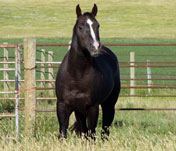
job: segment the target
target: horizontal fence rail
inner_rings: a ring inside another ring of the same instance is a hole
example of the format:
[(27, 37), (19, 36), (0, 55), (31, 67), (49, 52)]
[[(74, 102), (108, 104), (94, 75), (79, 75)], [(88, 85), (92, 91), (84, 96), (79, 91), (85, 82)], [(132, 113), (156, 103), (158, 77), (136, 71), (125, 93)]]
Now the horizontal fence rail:
[[(132, 80), (141, 81), (151, 80), (162, 81), (175, 81), (176, 79), (169, 79), (165, 78), (159, 79), (154, 78), (150, 79), (144, 78), (135, 79), (125, 78), (127, 79), (124, 78), (119, 79), (122, 81), (128, 81)], [(36, 80), (36, 82), (55, 82), (55, 80)], [(0, 80), (0, 82), (15, 82), (15, 80)], [(19, 80), (19, 82), (24, 82), (24, 80)]]
[(118, 65), (121, 67), (155, 67), (159, 68), (168, 67), (176, 67), (176, 65)]
[[(116, 111), (176, 111), (176, 108), (115, 108)], [(44, 112), (56, 112), (56, 110), (51, 110), (53, 109), (49, 110), (36, 110), (36, 112), (41, 112), (39, 113)]]
[(0, 71), (15, 71), (15, 68), (11, 68), (3, 69), (5, 68), (0, 68)]
[(127, 79), (122, 78), (120, 79), (125, 81), (136, 80), (143, 80), (141, 81), (146, 80), (161, 80), (161, 81), (165, 80), (170, 81), (174, 80), (175, 82), (176, 79), (172, 79), (162, 78), (163, 79), (155, 78), (150, 79), (144, 78), (142, 78), (130, 79), (131, 78)]
[[(151, 88), (154, 89), (175, 89), (176, 87), (176, 86), (122, 86), (121, 89), (132, 89), (130, 88), (138, 89), (142, 89), (140, 88), (145, 89)], [(55, 90), (55, 88), (54, 87), (50, 88), (44, 87), (46, 88), (36, 88), (36, 90)]]
[[(141, 43), (137, 44), (113, 44), (103, 43), (103, 45), (108, 46), (176, 46), (176, 43), (172, 43), (158, 44), (153, 44), (155, 43), (151, 44), (139, 44)], [(57, 47), (66, 46), (67, 47), (71, 45), (72, 44), (37, 44), (37, 47)]]
[(16, 115), (14, 114), (6, 113), (8, 114), (4, 113), (2, 114), (0, 114), (0, 117), (16, 117)]
[[(171, 98), (175, 98), (176, 96), (176, 95), (151, 95), (145, 94), (147, 95), (120, 95), (120, 97), (165, 97), (168, 98), (166, 97)], [(57, 100), (57, 98), (55, 97), (42, 97), (44, 98), (37, 97), (36, 100)], [(15, 96), (14, 98), (0, 98), (0, 101), (11, 100), (15, 100)], [(24, 100), (24, 98), (19, 98), (19, 100)]]

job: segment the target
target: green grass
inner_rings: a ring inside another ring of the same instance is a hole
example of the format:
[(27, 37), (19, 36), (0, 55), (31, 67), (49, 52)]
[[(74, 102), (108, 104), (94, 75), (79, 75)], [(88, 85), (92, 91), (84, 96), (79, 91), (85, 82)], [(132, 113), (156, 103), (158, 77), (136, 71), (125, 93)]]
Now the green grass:
[[(166, 112), (164, 111), (148, 111), (150, 112), (142, 111), (117, 111), (114, 121), (111, 127), (111, 133), (108, 141), (103, 142), (100, 136), (102, 120), (101, 119), (102, 114), (100, 113), (97, 129), (97, 138), (96, 142), (88, 141), (77, 137), (68, 130), (68, 139), (60, 142), (57, 138), (59, 126), (58, 123), (57, 118), (50, 115), (52, 113), (37, 113), (37, 127), (35, 137), (31, 137), (25, 136), (24, 131), (24, 118), (20, 118), (20, 136), (18, 144), (14, 139), (15, 127), (15, 123), (13, 119), (9, 119), (5, 118), (1, 119), (0, 139), (1, 141), (0, 150), (4, 151), (9, 150), (26, 150), (24, 151), (33, 150), (67, 150), (90, 151), (94, 150), (98, 151), (111, 150), (129, 150), (148, 151), (149, 149), (153, 151), (158, 150), (169, 150), (174, 151), (176, 148), (175, 143), (176, 137), (176, 121), (175, 117), (176, 113), (171, 111)], [(144, 106), (149, 106), (153, 105), (155, 107), (159, 106), (158, 102), (160, 102), (160, 106), (171, 107), (175, 105), (175, 99), (136, 99), (135, 101), (131, 101), (131, 99), (120, 98), (117, 104), (117, 107), (127, 107), (131, 106), (135, 107)], [(74, 118), (75, 117), (71, 116), (70, 125), (74, 122)], [(49, 108), (54, 105), (49, 105), (44, 108)], [(20, 112), (20, 116), (24, 114)]]
[(144, 0), (137, 0), (133, 1), (129, 0), (117, 0), (101, 1), (87, 0), (83, 1), (75, 0), (71, 1), (57, 0), (24, 0), (26, 1), (18, 0), (0, 0), (0, 15), (1, 13), (0, 22), (0, 38), (4, 38), (9, 37), (9, 38), (40, 37), (72, 37), (72, 29), (76, 19), (75, 8), (77, 4), (80, 4), (83, 12), (87, 11), (91, 11), (94, 3), (97, 3), (98, 7), (98, 14), (97, 18), (101, 26), (100, 31), (101, 37), (113, 37), (136, 38), (167, 38), (174, 39), (176, 35), (176, 31), (175, 28), (176, 24), (175, 17), (176, 12), (175, 8), (176, 6), (176, 2), (170, 0), (166, 1), (162, 0), (152, 0), (148, 1)]

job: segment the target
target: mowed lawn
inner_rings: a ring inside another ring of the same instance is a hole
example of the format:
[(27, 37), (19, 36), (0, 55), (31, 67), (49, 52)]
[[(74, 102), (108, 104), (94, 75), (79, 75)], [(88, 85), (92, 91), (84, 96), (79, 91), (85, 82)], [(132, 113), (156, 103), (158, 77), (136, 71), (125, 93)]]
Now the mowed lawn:
[(176, 11), (176, 1), (166, 0), (168, 1), (162, 0), (119, 0), (103, 0), (99, 1), (87, 0), (82, 1), (74, 0), (27, 0), (0, 0), (0, 38), (8, 38), (41, 37), (72, 37), (72, 29), (76, 19), (75, 8), (77, 4), (80, 4), (83, 12), (88, 11), (92, 9), (94, 3), (98, 4), (98, 14), (97, 18), (101, 26), (100, 31), (101, 37), (107, 38), (107, 37), (140, 38), (175, 38), (176, 36), (176, 29), (175, 31), (176, 23), (175, 17)]

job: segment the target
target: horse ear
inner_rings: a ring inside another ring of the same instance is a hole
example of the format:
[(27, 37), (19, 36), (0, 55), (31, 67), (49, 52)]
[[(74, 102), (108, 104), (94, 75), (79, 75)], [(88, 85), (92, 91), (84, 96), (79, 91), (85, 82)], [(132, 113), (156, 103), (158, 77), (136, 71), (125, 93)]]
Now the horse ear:
[(79, 5), (79, 3), (76, 7), (76, 11), (77, 17), (78, 19), (82, 14), (81, 9)]
[(92, 10), (92, 13), (94, 17), (96, 16), (98, 9), (96, 4), (94, 4), (94, 6)]

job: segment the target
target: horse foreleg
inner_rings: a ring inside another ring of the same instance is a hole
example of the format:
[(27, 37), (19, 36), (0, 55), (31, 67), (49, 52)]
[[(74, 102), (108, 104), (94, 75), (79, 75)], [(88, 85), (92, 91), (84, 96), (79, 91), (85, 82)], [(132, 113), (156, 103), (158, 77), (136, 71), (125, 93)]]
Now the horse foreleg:
[(99, 106), (97, 105), (98, 106), (93, 106), (89, 108), (87, 117), (88, 123), (88, 136), (94, 139), (95, 139), (94, 134), (95, 136), (96, 129), (95, 131), (97, 124), (99, 112)]
[(60, 127), (59, 130), (59, 138), (67, 138), (67, 132), (69, 121), (70, 113), (71, 115), (72, 111), (70, 107), (62, 102), (59, 102), (58, 100), (57, 105), (57, 115)]

